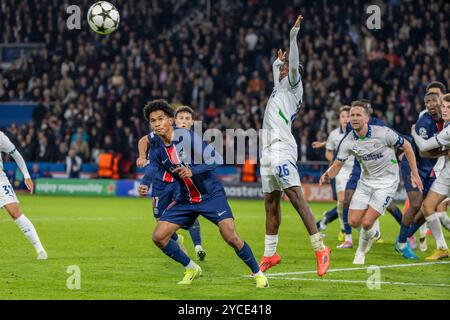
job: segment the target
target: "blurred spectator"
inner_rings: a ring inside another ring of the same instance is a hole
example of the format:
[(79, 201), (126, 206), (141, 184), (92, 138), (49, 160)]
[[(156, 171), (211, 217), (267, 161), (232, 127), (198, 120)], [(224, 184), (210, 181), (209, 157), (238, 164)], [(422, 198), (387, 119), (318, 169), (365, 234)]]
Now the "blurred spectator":
[(75, 149), (70, 149), (68, 154), (66, 158), (66, 172), (69, 178), (79, 178), (82, 164), (82, 160), (76, 153)]

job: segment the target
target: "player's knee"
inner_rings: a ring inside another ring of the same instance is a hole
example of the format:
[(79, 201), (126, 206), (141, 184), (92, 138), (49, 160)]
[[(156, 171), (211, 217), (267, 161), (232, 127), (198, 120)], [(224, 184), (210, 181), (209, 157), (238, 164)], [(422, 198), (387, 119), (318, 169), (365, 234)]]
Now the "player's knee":
[(425, 201), (422, 206), (422, 210), (425, 216), (427, 217), (431, 215), (435, 212), (436, 208), (436, 206), (432, 203)]
[(368, 230), (372, 228), (374, 224), (374, 222), (370, 220), (364, 220), (361, 222), (361, 226), (364, 230)]
[(420, 199), (414, 199), (411, 201), (410, 199), (410, 208), (411, 208), (410, 210), (415, 213), (419, 211), (421, 207), (421, 203)]
[(11, 217), (13, 220), (17, 220), (22, 214), (18, 205), (12, 205), (14, 206), (10, 206), (6, 207), (8, 213)]
[(360, 219), (353, 217), (349, 216), (348, 221), (349, 225), (353, 228), (357, 228), (361, 226), (361, 223)]
[(157, 230), (156, 229), (152, 236), (152, 240), (158, 247), (162, 248), (167, 244), (167, 240), (164, 234), (161, 232)]
[(228, 245), (236, 249), (238, 249), (240, 242), (241, 244), (241, 240), (239, 237), (236, 233), (232, 233), (234, 234), (224, 235), (224, 239)]

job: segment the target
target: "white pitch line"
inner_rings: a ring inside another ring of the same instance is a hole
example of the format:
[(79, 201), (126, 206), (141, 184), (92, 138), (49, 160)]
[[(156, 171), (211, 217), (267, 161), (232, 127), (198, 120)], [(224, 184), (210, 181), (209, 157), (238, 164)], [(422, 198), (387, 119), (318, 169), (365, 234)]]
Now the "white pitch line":
[[(380, 269), (392, 268), (415, 267), (432, 265), (445, 264), (450, 264), (450, 261), (439, 261), (437, 262), (426, 262), (422, 263), (402, 264), (391, 265), (379, 266), (375, 266)], [(291, 275), (314, 274), (318, 271), (314, 270), (312, 271), (289, 272), (283, 273), (278, 273), (266, 274), (267, 277), (273, 277)], [(326, 272), (328, 273), (346, 271), (365, 270), (371, 266), (366, 267), (343, 268), (337, 269), (331, 269)]]
[[(37, 218), (32, 218), (32, 221), (40, 222), (41, 221), (55, 222), (60, 221), (111, 221), (118, 220), (120, 221), (125, 220), (129, 221), (142, 220), (147, 220), (146, 218), (140, 217), (125, 217), (121, 218), (111, 217), (72, 217), (74, 218), (66, 217), (57, 217), (49, 218), (51, 217), (43, 218), (35, 217)], [(0, 219), (0, 223), (12, 222), (12, 219)]]
[[(297, 278), (291, 278), (278, 277), (273, 279), (282, 280), (304, 281), (326, 282), (346, 283), (367, 284), (367, 281), (355, 280), (348, 280), (326, 279), (319, 279)], [(418, 286), (422, 286), (443, 287), (450, 287), (450, 284), (442, 284), (426, 283), (422, 283), (400, 282), (392, 282), (380, 281), (379, 284), (390, 285), (397, 285)]]

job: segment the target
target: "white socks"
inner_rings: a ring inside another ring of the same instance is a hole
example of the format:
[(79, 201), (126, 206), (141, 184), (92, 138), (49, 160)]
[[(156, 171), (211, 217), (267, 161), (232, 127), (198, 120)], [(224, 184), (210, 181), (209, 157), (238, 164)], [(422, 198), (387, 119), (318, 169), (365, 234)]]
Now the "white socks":
[(38, 253), (45, 250), (44, 249), (40, 241), (37, 233), (32, 223), (26, 216), (22, 214), (19, 218), (15, 220), (15, 222), (36, 250), (37, 254)]
[(315, 252), (316, 251), (321, 251), (325, 249), (325, 245), (323, 243), (322, 238), (320, 232), (317, 233), (310, 236), (311, 244)]
[(339, 202), (337, 202), (337, 212), (339, 217), (340, 223), (340, 228), (341, 230), (345, 230), (345, 228), (343, 220), (343, 203)]
[(267, 257), (272, 257), (276, 252), (278, 241), (278, 235), (267, 235), (266, 233), (265, 238), (265, 245), (264, 256)]
[(426, 238), (426, 235), (427, 225), (425, 222), (419, 229), (420, 237), (421, 239)]
[(195, 269), (196, 265), (196, 263), (191, 260), (190, 259), (189, 264), (184, 268), (189, 269)]
[(445, 241), (445, 239), (443, 235), (442, 229), (439, 217), (437, 214), (434, 214), (426, 218), (426, 222), (427, 220), (430, 229), (436, 241), (437, 247), (437, 249), (445, 250), (449, 249)]
[(442, 225), (443, 226), (448, 230), (450, 230), (450, 219), (447, 214), (447, 212), (438, 212), (436, 213), (439, 217)]
[(379, 228), (379, 225), (375, 222), (372, 228), (368, 230), (361, 228), (359, 241), (358, 248), (357, 252), (361, 252), (361, 253), (365, 254), (370, 250), (369, 243), (372, 238), (376, 235), (377, 227)]

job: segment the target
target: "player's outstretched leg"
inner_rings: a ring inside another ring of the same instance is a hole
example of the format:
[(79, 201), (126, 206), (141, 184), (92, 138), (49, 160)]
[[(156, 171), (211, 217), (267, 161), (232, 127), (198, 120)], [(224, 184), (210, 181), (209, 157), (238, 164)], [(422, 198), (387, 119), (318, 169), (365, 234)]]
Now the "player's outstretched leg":
[(200, 224), (198, 220), (199, 219), (196, 219), (193, 225), (189, 228), (189, 232), (194, 245), (195, 250), (198, 260), (202, 261), (204, 260), (206, 256), (206, 252), (203, 248), (202, 246), (201, 233)]
[(7, 211), (14, 220), (17, 225), (24, 234), (35, 249), (37, 254), (37, 260), (46, 260), (48, 257), (46, 252), (40, 241), (39, 237), (32, 223), (20, 210), (18, 203), (12, 203), (4, 206)]
[(234, 220), (230, 218), (219, 221), (218, 225), (220, 232), (224, 240), (233, 248), (240, 259), (249, 267), (256, 282), (256, 288), (268, 288), (269, 284), (267, 279), (263, 272), (260, 269), (258, 265), (251, 249), (237, 234), (235, 229)]
[(317, 274), (321, 276), (325, 275), (329, 267), (330, 252), (331, 252), (330, 248), (325, 246), (322, 239), (321, 235), (316, 226), (314, 218), (311, 210), (305, 201), (301, 187), (296, 186), (284, 190), (290, 201), (300, 216), (304, 224), (310, 235), (311, 244), (315, 253), (317, 260)]
[(193, 280), (198, 277), (202, 275), (202, 269), (186, 255), (177, 243), (171, 238), (173, 234), (178, 230), (179, 226), (175, 224), (163, 221), (164, 222), (159, 221), (153, 233), (152, 238), (153, 241), (163, 252), (165, 254), (172, 259), (181, 264), (186, 268), (185, 274), (182, 280), (178, 284), (188, 285), (192, 284)]
[(277, 252), (278, 237), (279, 227), (281, 223), (281, 214), (280, 203), (282, 192), (278, 191), (274, 191), (271, 193), (266, 193), (265, 196), (266, 225), (265, 244), (264, 254), (261, 261), (259, 265), (261, 271), (266, 272), (270, 268), (280, 263), (281, 263), (281, 258)]

